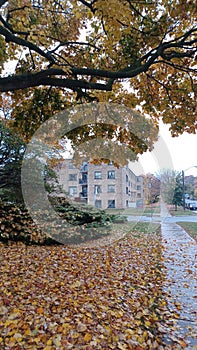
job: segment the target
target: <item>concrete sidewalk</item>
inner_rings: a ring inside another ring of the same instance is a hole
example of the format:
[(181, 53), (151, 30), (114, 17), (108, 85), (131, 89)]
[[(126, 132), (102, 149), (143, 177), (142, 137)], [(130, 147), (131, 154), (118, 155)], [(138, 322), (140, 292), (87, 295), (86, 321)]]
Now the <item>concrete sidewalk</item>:
[(164, 208), (160, 215), (146, 216), (145, 215), (139, 216), (127, 215), (128, 221), (132, 221), (153, 222), (157, 223), (166, 222), (170, 223), (183, 222), (197, 222), (197, 214), (195, 215), (174, 216), (171, 216), (169, 212), (166, 210)]
[(170, 310), (176, 310), (176, 304), (178, 306), (180, 317), (175, 320), (176, 328), (175, 335), (182, 335), (188, 345), (185, 349), (197, 349), (197, 242), (193, 239), (179, 226), (176, 223), (169, 220), (170, 216), (164, 204), (161, 204), (161, 227), (164, 252), (164, 264), (166, 268), (166, 279), (164, 287), (164, 290), (168, 292), (170, 296), (168, 300), (168, 306)]

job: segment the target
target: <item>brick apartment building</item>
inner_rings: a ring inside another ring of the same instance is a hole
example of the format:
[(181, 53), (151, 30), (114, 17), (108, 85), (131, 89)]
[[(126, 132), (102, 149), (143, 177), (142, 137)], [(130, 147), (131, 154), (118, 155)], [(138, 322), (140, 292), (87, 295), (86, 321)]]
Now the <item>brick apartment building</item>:
[(143, 176), (136, 176), (128, 166), (116, 168), (111, 161), (109, 165), (105, 164), (98, 165), (84, 162), (80, 168), (74, 167), (71, 159), (67, 159), (59, 165), (57, 173), (60, 183), (72, 199), (79, 202), (83, 202), (96, 207), (104, 209), (109, 208), (116, 208), (118, 209), (142, 205), (143, 199)]

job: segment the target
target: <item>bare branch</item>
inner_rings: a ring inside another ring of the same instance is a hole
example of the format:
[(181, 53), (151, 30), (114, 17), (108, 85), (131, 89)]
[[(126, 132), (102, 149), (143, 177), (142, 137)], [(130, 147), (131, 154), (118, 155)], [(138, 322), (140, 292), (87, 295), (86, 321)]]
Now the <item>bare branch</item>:
[(147, 73), (146, 74), (148, 78), (153, 80), (158, 84), (164, 88), (164, 90), (165, 90), (170, 102), (171, 102), (172, 106), (173, 106), (174, 103), (172, 99), (171, 100), (170, 91), (172, 89), (165, 84), (161, 82), (157, 79), (151, 75)]
[(96, 45), (86, 42), (80, 42), (64, 41), (66, 42), (62, 42), (56, 46), (53, 50), (49, 51), (51, 54), (57, 51), (60, 47), (67, 46), (88, 46), (93, 48), (98, 51), (100, 51), (100, 47), (99, 49)]

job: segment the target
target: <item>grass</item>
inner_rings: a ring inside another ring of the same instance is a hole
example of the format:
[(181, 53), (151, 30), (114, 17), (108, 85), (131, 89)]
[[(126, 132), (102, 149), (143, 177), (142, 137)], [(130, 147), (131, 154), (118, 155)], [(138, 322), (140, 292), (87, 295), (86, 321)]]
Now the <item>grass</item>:
[(178, 222), (177, 224), (183, 228), (188, 234), (196, 240), (197, 240), (197, 222)]
[(95, 239), (90, 239), (80, 243), (75, 241), (75, 245), (78, 244), (82, 247), (82, 246), (89, 247), (110, 245), (114, 243), (114, 242), (123, 241), (126, 237), (129, 238), (132, 234), (132, 237), (137, 239), (139, 238), (143, 238), (143, 234), (145, 239), (148, 237), (155, 236), (155, 234), (158, 238), (161, 232), (160, 229), (160, 224), (156, 223), (149, 223), (145, 222), (131, 221), (133, 222), (119, 223), (114, 223), (110, 225), (110, 229), (109, 234), (104, 237), (104, 235), (99, 237), (99, 231), (98, 233), (98, 237)]
[(112, 214), (128, 215), (139, 216), (143, 216), (141, 215), (147, 216), (160, 214), (160, 205), (161, 204), (157, 203), (150, 206), (151, 205), (147, 205), (143, 208), (135, 208), (117, 209), (106, 209), (106, 212)]
[(185, 216), (186, 214), (186, 216), (190, 215), (188, 216), (192, 215), (196, 215), (196, 213), (188, 209), (183, 210), (183, 208), (182, 207), (178, 207), (178, 208), (176, 211), (175, 209), (171, 207), (172, 208), (168, 208), (169, 211), (172, 216)]
[(117, 230), (121, 229), (125, 231), (131, 232), (135, 234), (159, 234), (160, 232), (160, 224), (158, 223), (152, 223), (132, 221), (133, 222), (127, 222), (126, 224), (122, 224), (114, 225), (114, 229)]

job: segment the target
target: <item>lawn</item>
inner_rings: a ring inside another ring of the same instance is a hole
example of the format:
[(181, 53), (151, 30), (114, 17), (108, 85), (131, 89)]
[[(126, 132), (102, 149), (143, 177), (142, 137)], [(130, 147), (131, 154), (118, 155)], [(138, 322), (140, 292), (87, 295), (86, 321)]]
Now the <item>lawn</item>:
[(151, 205), (147, 205), (142, 208), (135, 208), (117, 209), (107, 209), (106, 211), (109, 213), (113, 214), (115, 213), (125, 215), (141, 216), (143, 215), (147, 216), (154, 215), (159, 215), (160, 213), (160, 205), (161, 204), (157, 203), (150, 206)]
[(196, 213), (191, 210), (187, 209), (184, 210), (182, 207), (178, 207), (178, 209), (176, 210), (172, 207), (168, 207), (168, 209), (171, 215), (174, 216), (184, 216), (197, 215)]
[(186, 232), (196, 240), (197, 240), (197, 222), (178, 222), (177, 224), (181, 226)]
[[(0, 349), (7, 350), (35, 350), (63, 350), (75, 349), (86, 350), (113, 349), (118, 350), (181, 349), (178, 339), (175, 345), (165, 345), (163, 340), (166, 333), (170, 338), (172, 327), (173, 315), (166, 309), (166, 296), (162, 288), (166, 270), (162, 268), (162, 260), (161, 235), (158, 227), (145, 223), (137, 223), (131, 228), (132, 222), (126, 226), (118, 224), (113, 227), (120, 235), (106, 245), (100, 245), (98, 240), (89, 245), (70, 246), (66, 245), (52, 246), (27, 246), (21, 243), (0, 244), (0, 272), (1, 276), (0, 285), (1, 300), (0, 305)], [(125, 233), (125, 237), (121, 238), (121, 233)]]

